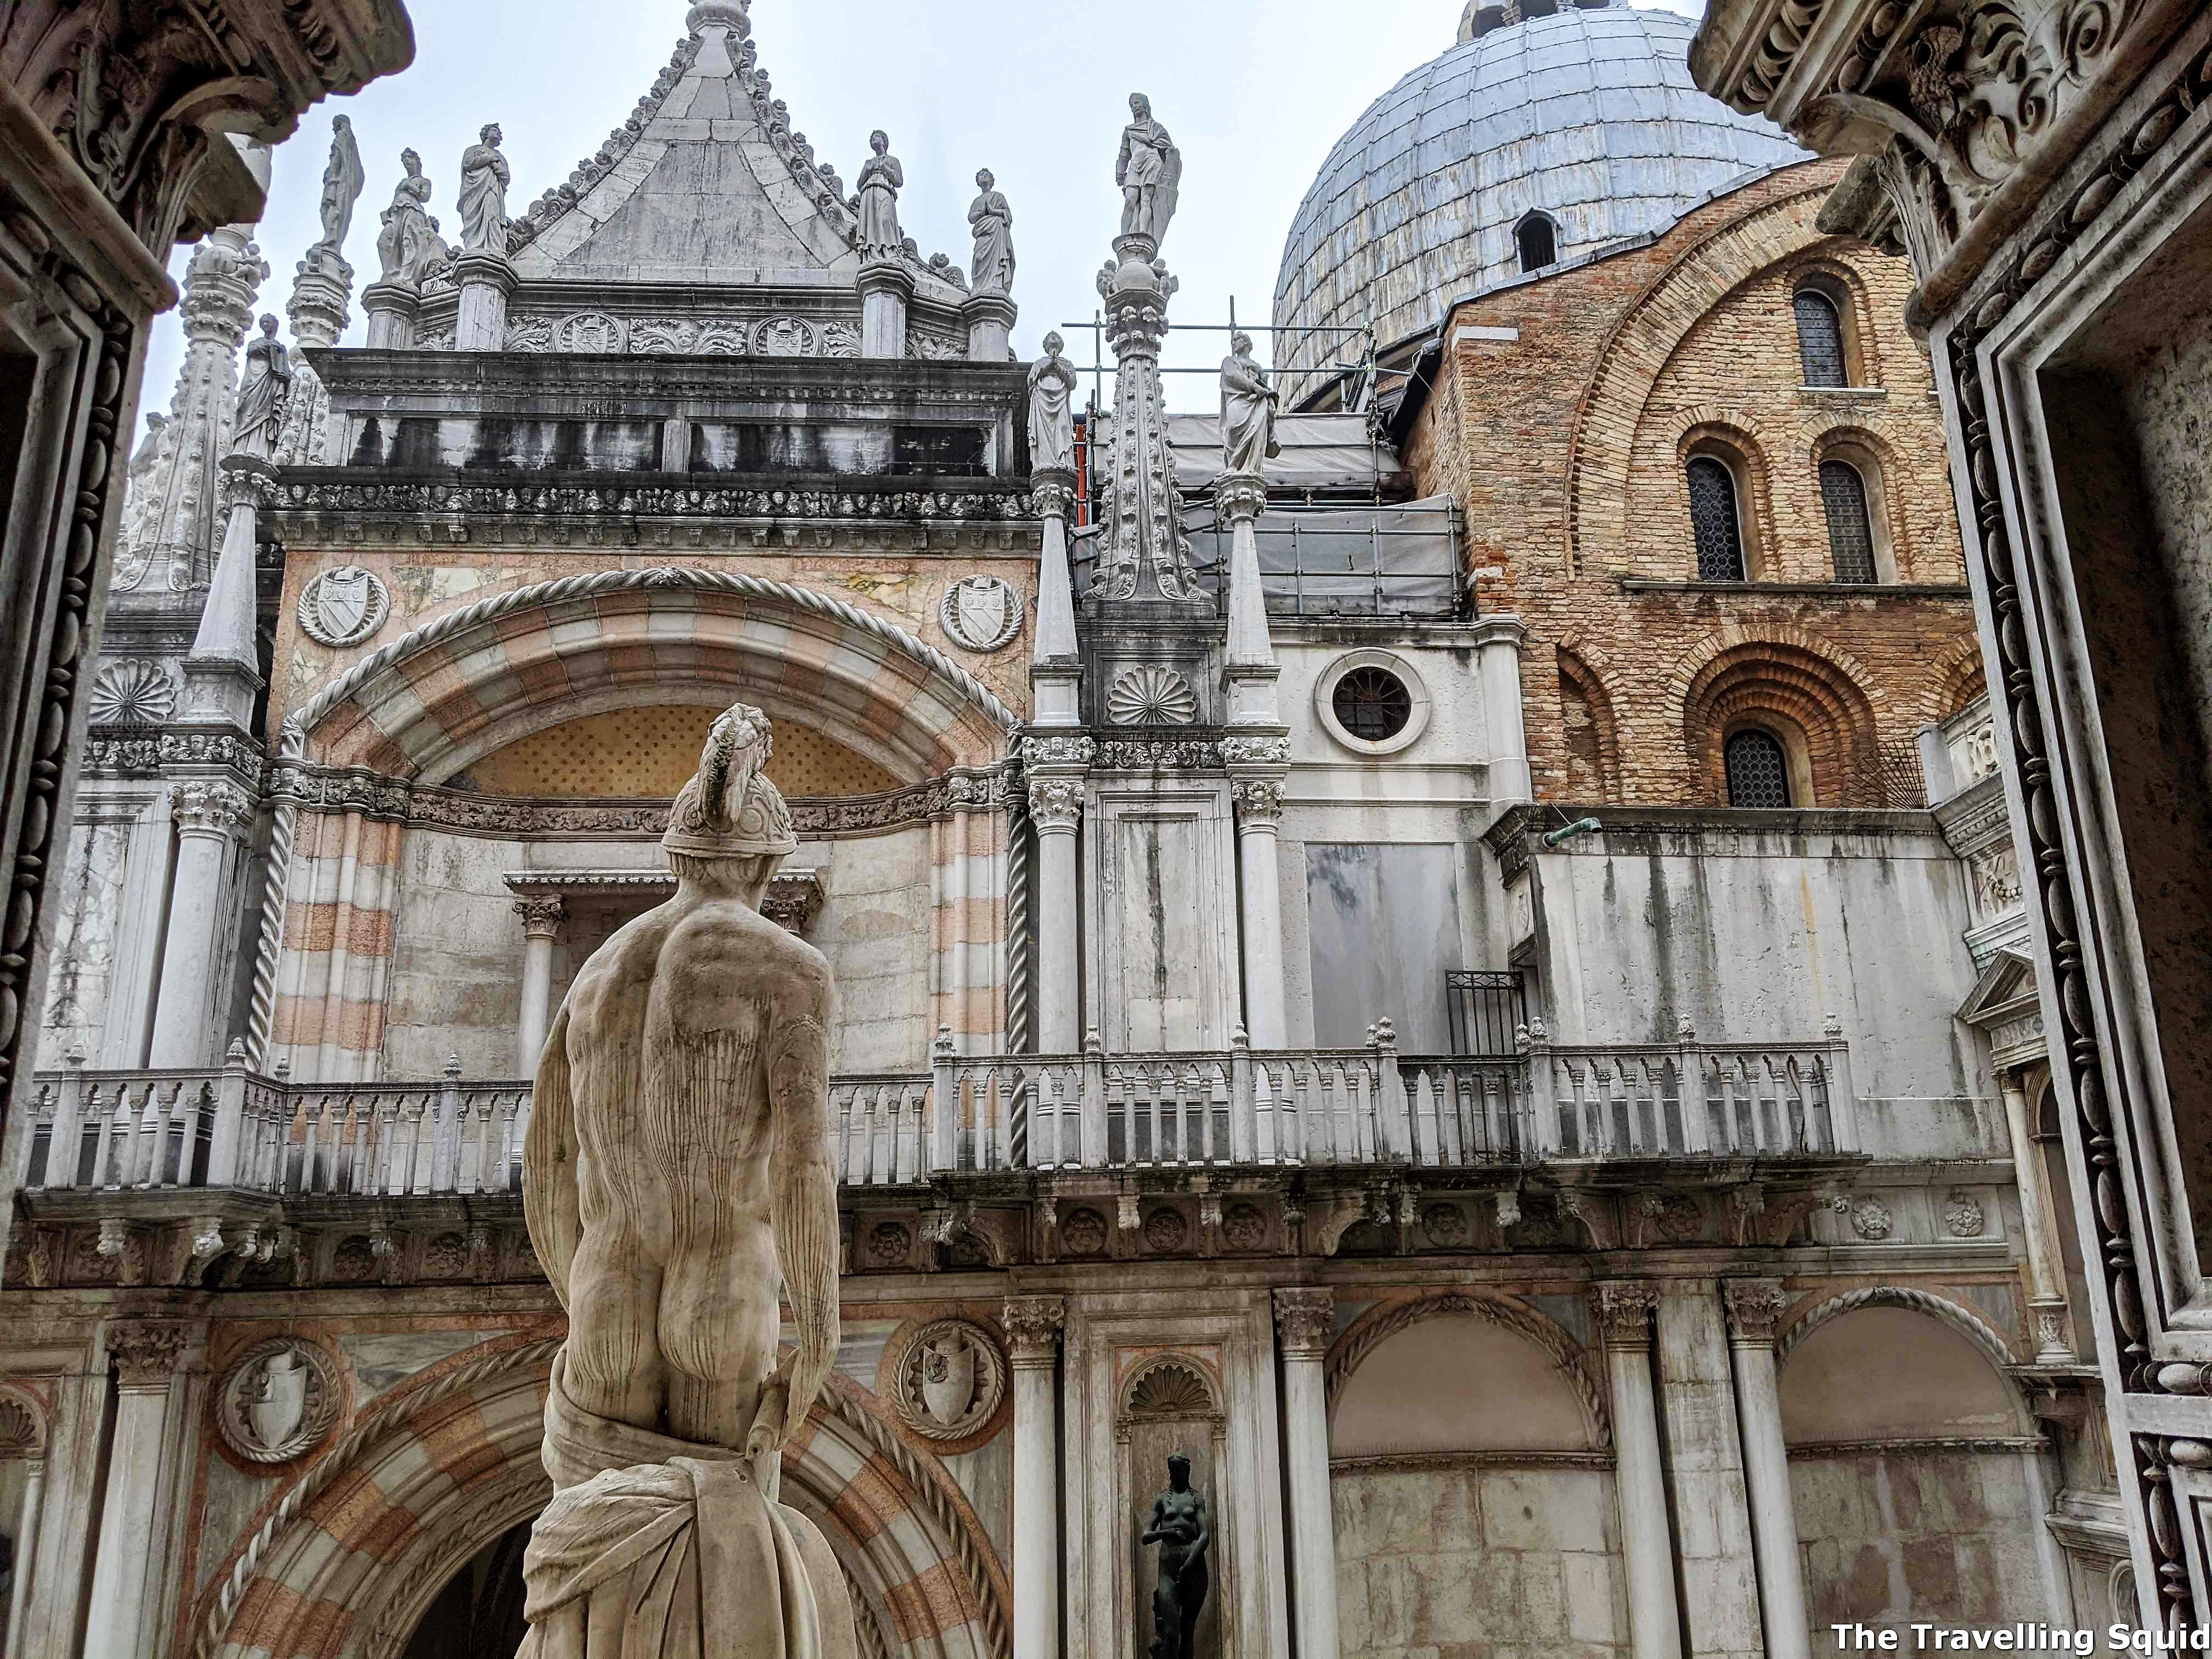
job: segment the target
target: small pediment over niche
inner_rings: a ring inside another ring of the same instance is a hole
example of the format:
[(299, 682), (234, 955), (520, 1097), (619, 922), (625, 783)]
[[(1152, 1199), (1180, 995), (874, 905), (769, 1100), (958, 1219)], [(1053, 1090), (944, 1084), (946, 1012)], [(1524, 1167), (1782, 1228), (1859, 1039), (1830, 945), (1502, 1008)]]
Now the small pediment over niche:
[(1990, 1042), (1994, 1058), (2000, 1066), (2021, 1063), (2040, 1056), (2044, 1047), (2044, 1030), (2034, 962), (2023, 951), (2008, 946), (1999, 950), (1990, 959), (1956, 1015), (1961, 1021), (1984, 1032)]

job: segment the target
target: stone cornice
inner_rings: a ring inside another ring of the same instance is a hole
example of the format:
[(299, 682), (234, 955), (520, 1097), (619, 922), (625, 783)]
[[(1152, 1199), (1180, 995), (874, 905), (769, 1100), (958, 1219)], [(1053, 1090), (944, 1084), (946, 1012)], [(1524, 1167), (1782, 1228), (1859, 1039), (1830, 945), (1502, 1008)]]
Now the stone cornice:
[[(1924, 811), (1874, 809), (1758, 810), (1712, 807), (1544, 802), (1515, 805), (1484, 832), (1484, 838), (1510, 880), (1533, 856), (1617, 856), (1626, 848), (1644, 851), (1655, 839), (1695, 843), (1681, 850), (1711, 857), (1765, 852), (1762, 844), (1776, 838), (1845, 837), (1902, 842), (1919, 840), (1935, 842), (1929, 855), (1944, 854), (1935, 816)], [(1541, 835), (1586, 816), (1597, 817), (1603, 828), (1550, 849), (1540, 847)], [(1893, 845), (1887, 854), (1896, 857), (1901, 849)]]
[(208, 769), (226, 769), (256, 792), (262, 787), (266, 759), (259, 744), (234, 734), (198, 728), (125, 725), (93, 726), (82, 752), (86, 776), (137, 776)]

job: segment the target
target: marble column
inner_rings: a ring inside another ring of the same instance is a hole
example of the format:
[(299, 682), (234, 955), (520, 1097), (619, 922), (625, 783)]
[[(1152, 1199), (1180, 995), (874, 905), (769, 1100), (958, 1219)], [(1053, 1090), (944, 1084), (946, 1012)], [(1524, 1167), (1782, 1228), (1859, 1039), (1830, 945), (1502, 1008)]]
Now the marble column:
[(1085, 788), (1082, 775), (1033, 775), (1030, 785), (1030, 817), (1038, 836), (1039, 874), (1036, 909), (1038, 1050), (1048, 1054), (1070, 1054), (1080, 1051), (1084, 1033), (1079, 962), (1079, 922), (1081, 899), (1079, 884), (1077, 834), (1082, 814)]
[(1635, 1659), (1680, 1659), (1680, 1617), (1676, 1601), (1672, 1544), (1650, 1361), (1650, 1316), (1659, 1300), (1656, 1286), (1638, 1281), (1612, 1281), (1595, 1285), (1591, 1302), (1605, 1349), (1616, 1457), (1616, 1486), (1628, 1595), (1632, 1649)]
[(865, 264), (858, 274), (857, 286), (863, 307), (861, 355), (864, 358), (896, 359), (905, 357), (908, 307), (915, 287), (914, 274), (902, 262), (894, 259)]
[(1245, 982), (1244, 1016), (1249, 1044), (1259, 1050), (1278, 1050), (1288, 1046), (1278, 834), (1283, 807), (1284, 784), (1279, 777), (1239, 776), (1232, 782), (1241, 874), (1240, 899)]
[(361, 295), (368, 322), (368, 349), (378, 350), (401, 350), (413, 349), (420, 295), (413, 287), (396, 282), (381, 282), (369, 285)]
[(223, 947), (237, 918), (225, 898), (237, 832), (252, 819), (252, 804), (240, 789), (222, 780), (179, 782), (172, 791), (173, 815), (179, 836), (176, 871), (172, 890), (149, 1060), (155, 1069), (210, 1066), (221, 1050), (221, 1011), (215, 1001)]
[(518, 1030), (518, 1077), (531, 1078), (536, 1074), (550, 1028), (553, 949), (566, 911), (560, 897), (547, 896), (518, 899), (513, 908), (522, 920), (525, 935), (520, 1012)]
[(1055, 1659), (1060, 1649), (1060, 1453), (1057, 1406), (1060, 1335), (1065, 1319), (1065, 1301), (1057, 1296), (1009, 1297), (1004, 1307), (1004, 1323), (1010, 1342), (1013, 1388), (1013, 1659)]
[(179, 1449), (170, 1443), (173, 1395), (187, 1344), (187, 1329), (182, 1322), (151, 1321), (113, 1324), (106, 1334), (106, 1346), (120, 1376), (82, 1652), (106, 1659), (148, 1659), (156, 1650), (161, 1574), (173, 1553), (170, 1528)]
[(1286, 1288), (1273, 1292), (1282, 1367), (1282, 1416), (1290, 1524), (1296, 1659), (1338, 1659), (1339, 1630), (1334, 1518), (1323, 1361), (1335, 1330), (1333, 1292), (1326, 1288)]
[(1521, 672), (1525, 627), (1516, 617), (1502, 615), (1481, 617), (1473, 625), (1486, 717), (1491, 798), (1501, 801), (1533, 799), (1533, 777), (1528, 750)]
[(507, 302), (519, 281), (514, 267), (503, 255), (485, 248), (459, 253), (454, 263), (454, 273), (459, 289), (457, 313), (456, 349), (465, 351), (496, 352), (504, 349)]
[(1801, 1560), (1787, 1449), (1784, 1437), (1774, 1346), (1778, 1323), (1790, 1301), (1778, 1280), (1732, 1278), (1723, 1281), (1739, 1426), (1750, 1510), (1766, 1659), (1810, 1659), (1809, 1617)]
[(2008, 1069), (2000, 1077), (2029, 1267), (2030, 1300), (2038, 1344), (2037, 1362), (2043, 1364), (2068, 1364), (2075, 1361), (2069, 1331), (2070, 1310), (2047, 1168), (2034, 1135), (2031, 1109), (2021, 1073)]
[(0, 1659), (17, 1659), (21, 1653), (38, 1547), (40, 1512), (45, 1490), (46, 1462), (43, 1455), (33, 1455), (25, 1460), (25, 1489), (15, 1535), (15, 1556), (5, 1645)]

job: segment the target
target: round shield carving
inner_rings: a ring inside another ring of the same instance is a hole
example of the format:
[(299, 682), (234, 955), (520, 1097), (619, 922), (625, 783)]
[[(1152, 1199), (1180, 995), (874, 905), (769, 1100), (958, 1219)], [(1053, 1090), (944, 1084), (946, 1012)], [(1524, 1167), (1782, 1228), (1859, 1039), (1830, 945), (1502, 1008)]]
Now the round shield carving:
[(296, 1338), (275, 1338), (257, 1344), (234, 1362), (221, 1382), (217, 1397), (217, 1424), (225, 1443), (239, 1455), (257, 1464), (289, 1462), (319, 1444), (334, 1427), (341, 1406), (337, 1376), (328, 1356), (318, 1346)]
[(344, 566), (321, 573), (307, 584), (297, 608), (297, 619), (302, 630), (319, 643), (335, 648), (358, 645), (379, 632), (390, 611), (390, 597), (385, 584), (373, 573), (358, 566)]
[(981, 654), (994, 652), (1009, 644), (1019, 631), (1024, 617), (1024, 602), (1018, 592), (1002, 579), (989, 575), (970, 575), (951, 584), (940, 604), (940, 622), (947, 635), (965, 650)]
[(1006, 1365), (995, 1343), (981, 1328), (964, 1320), (951, 1319), (927, 1323), (912, 1336), (902, 1351), (896, 1370), (896, 1405), (903, 1419), (915, 1431), (934, 1441), (967, 1439), (982, 1429), (996, 1412), (1005, 1394)]

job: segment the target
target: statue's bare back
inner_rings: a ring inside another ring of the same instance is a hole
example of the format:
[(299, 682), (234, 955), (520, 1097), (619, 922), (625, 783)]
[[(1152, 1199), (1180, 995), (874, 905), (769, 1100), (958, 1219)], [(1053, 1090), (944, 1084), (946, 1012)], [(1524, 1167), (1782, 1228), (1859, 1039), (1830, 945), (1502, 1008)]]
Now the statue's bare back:
[[(793, 839), (781, 799), (758, 772), (769, 750), (766, 718), (740, 706), (716, 722), (699, 775), (677, 804), (666, 842), (679, 884), (675, 898), (617, 932), (580, 970), (548, 1036), (526, 1153), (525, 1203), (550, 1279), (570, 1315), (565, 1384), (576, 1406), (599, 1417), (758, 1457), (775, 1450), (823, 1387), (838, 1341), (834, 1177), (829, 1157), (827, 1029), (834, 1013), (830, 970), (820, 954), (759, 914), (761, 898)], [(779, 1280), (793, 1310), (796, 1350), (779, 1366)]]

